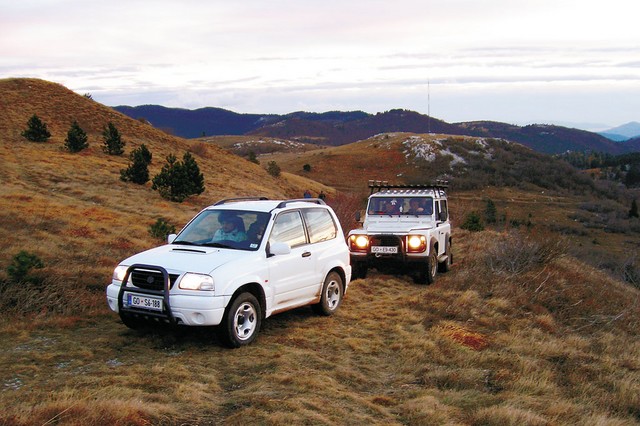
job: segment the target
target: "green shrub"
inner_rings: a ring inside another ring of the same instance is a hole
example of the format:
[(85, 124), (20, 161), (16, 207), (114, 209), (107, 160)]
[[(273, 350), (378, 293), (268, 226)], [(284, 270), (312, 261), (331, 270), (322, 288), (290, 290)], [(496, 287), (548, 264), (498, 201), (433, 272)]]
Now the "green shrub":
[(88, 147), (88, 139), (87, 135), (77, 122), (78, 121), (74, 121), (68, 131), (64, 146), (71, 152), (78, 152)]
[(248, 154), (248, 160), (256, 164), (260, 164), (259, 160), (257, 158), (255, 151), (251, 150), (250, 150)]
[(303, 165), (303, 171), (308, 172), (310, 172), (312, 168), (310, 164), (309, 165), (308, 163)]
[(35, 280), (35, 277), (29, 275), (32, 269), (40, 269), (44, 267), (44, 264), (38, 256), (23, 250), (14, 256), (12, 262), (7, 269), (7, 273), (12, 282), (31, 282)]
[(470, 231), (475, 232), (484, 230), (484, 226), (482, 225), (480, 216), (477, 212), (473, 211), (474, 212), (469, 213), (466, 218), (464, 222), (461, 226), (461, 229), (469, 230)]
[(27, 129), (23, 131), (21, 135), (25, 138), (30, 141), (37, 142), (47, 142), (51, 135), (47, 128), (46, 123), (42, 122), (38, 116), (34, 114), (29, 120), (27, 124)]
[(176, 232), (174, 224), (173, 225), (163, 218), (158, 218), (156, 222), (150, 226), (148, 231), (151, 236), (159, 240), (166, 240), (167, 236)]
[(272, 176), (277, 178), (278, 177), (279, 177), (281, 172), (281, 168), (279, 167), (275, 161), (270, 161), (268, 164), (267, 168), (267, 172)]

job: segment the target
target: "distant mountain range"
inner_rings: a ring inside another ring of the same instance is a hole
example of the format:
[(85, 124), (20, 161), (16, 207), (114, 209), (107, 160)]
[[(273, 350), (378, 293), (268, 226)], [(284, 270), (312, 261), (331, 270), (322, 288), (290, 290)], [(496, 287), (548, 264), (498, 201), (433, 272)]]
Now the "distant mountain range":
[(630, 122), (625, 124), (605, 131), (599, 132), (599, 134), (608, 138), (615, 141), (625, 141), (631, 139), (640, 137), (640, 123), (636, 122)]
[[(364, 139), (380, 133), (397, 132), (434, 133), (500, 138), (520, 143), (537, 151), (552, 154), (562, 153), (568, 151), (590, 151), (617, 154), (640, 151), (640, 139), (630, 139), (620, 142), (601, 134), (559, 126), (536, 124), (520, 126), (497, 122), (485, 121), (450, 123), (412, 111), (397, 109), (371, 115), (361, 111), (334, 111), (322, 113), (298, 112), (283, 115), (269, 114), (242, 114), (219, 108), (210, 107), (193, 110), (166, 107), (154, 105), (132, 106), (115, 106), (114, 109), (132, 118), (147, 121), (157, 128), (174, 135), (186, 138), (221, 135), (251, 135), (280, 138), (322, 145), (338, 146)], [(634, 132), (629, 123), (629, 127), (622, 126), (611, 130), (620, 135)]]

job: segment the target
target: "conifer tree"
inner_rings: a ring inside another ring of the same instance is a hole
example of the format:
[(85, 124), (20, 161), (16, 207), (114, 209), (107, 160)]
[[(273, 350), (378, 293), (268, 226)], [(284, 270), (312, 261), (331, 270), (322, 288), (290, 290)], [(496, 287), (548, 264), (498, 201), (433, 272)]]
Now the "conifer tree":
[(104, 140), (103, 151), (108, 154), (113, 155), (120, 155), (124, 153), (124, 149), (125, 143), (122, 139), (117, 129), (113, 123), (110, 121), (103, 131), (103, 138)]
[(194, 157), (187, 151), (183, 156), (183, 165), (185, 177), (188, 183), (189, 183), (188, 188), (189, 195), (198, 195), (205, 191), (204, 182), (204, 177), (199, 168), (196, 162)]
[(23, 131), (21, 135), (25, 138), (30, 141), (37, 142), (46, 142), (51, 136), (50, 132), (48, 131), (46, 123), (42, 122), (38, 116), (34, 114), (29, 120), (27, 124), (27, 129)]
[(77, 121), (74, 121), (71, 126), (67, 134), (67, 138), (65, 140), (65, 147), (71, 152), (78, 152), (88, 147), (88, 139), (87, 135), (82, 128), (78, 125)]
[(167, 162), (163, 167), (160, 173), (152, 179), (152, 189), (157, 190), (163, 198), (173, 201), (181, 202), (189, 196), (199, 194), (204, 191), (204, 178), (200, 171), (194, 158), (188, 152), (184, 154), (182, 162), (178, 161), (174, 155), (170, 154), (167, 158)]
[(149, 181), (149, 176), (148, 165), (151, 163), (152, 155), (145, 145), (143, 143), (141, 146), (130, 153), (130, 163), (127, 169), (121, 169), (121, 180), (127, 182), (131, 182), (142, 185)]
[(487, 199), (486, 202), (485, 213), (485, 217), (486, 223), (491, 224), (493, 224), (497, 222), (497, 210), (495, 204), (492, 199)]

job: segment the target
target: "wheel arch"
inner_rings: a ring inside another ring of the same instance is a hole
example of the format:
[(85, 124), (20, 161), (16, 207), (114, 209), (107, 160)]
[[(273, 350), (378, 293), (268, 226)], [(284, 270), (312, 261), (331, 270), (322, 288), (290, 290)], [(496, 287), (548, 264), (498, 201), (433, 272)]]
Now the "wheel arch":
[(237, 288), (229, 300), (230, 300), (229, 304), (241, 293), (247, 292), (253, 295), (258, 301), (260, 305), (262, 319), (265, 319), (266, 315), (266, 298), (264, 290), (262, 286), (258, 283), (252, 282), (243, 285)]

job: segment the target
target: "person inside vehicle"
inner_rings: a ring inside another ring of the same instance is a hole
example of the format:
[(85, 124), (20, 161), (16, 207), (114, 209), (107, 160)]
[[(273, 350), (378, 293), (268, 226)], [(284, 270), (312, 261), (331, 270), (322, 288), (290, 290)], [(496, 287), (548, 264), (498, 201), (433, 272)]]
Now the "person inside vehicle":
[(385, 204), (384, 214), (393, 215), (400, 214), (400, 210), (399, 208), (400, 202), (397, 201), (399, 200), (394, 199), (389, 201)]
[(420, 200), (416, 198), (411, 198), (409, 204), (410, 206), (407, 212), (407, 214), (414, 215), (424, 214), (424, 208), (421, 207), (421, 205)]
[(228, 240), (226, 241), (235, 241), (237, 242), (246, 240), (247, 236), (244, 229), (244, 223), (239, 216), (235, 216), (221, 215), (219, 219), (221, 226), (214, 234), (212, 242)]
[(253, 243), (259, 243), (262, 239), (267, 223), (263, 219), (259, 218), (250, 225), (247, 234), (247, 239)]

